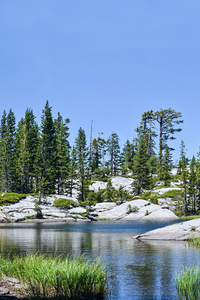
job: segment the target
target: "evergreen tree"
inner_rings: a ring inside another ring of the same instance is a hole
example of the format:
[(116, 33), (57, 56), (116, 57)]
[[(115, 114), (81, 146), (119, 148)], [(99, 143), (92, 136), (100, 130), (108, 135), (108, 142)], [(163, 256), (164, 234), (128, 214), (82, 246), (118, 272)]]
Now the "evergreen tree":
[(154, 149), (155, 147), (155, 139), (157, 136), (156, 132), (155, 131), (155, 117), (152, 109), (149, 111), (145, 112), (142, 114), (142, 118), (140, 124), (140, 125), (136, 130), (136, 131), (138, 134), (138, 140), (142, 134), (143, 138), (145, 134), (146, 138), (145, 140), (146, 142), (146, 147), (147, 155), (149, 158), (155, 155)]
[(76, 157), (76, 163), (78, 175), (78, 178), (80, 182), (80, 192), (79, 199), (82, 201), (86, 200), (87, 193), (86, 180), (86, 172), (87, 166), (88, 150), (86, 144), (86, 137), (85, 132), (81, 127), (78, 132), (78, 135), (76, 139), (75, 140), (75, 145), (74, 149)]
[(133, 184), (134, 192), (137, 196), (138, 195), (145, 189), (146, 189), (150, 188), (151, 184), (151, 181), (148, 166), (148, 158), (146, 148), (146, 136), (144, 135), (140, 137), (139, 146), (134, 161), (134, 180)]
[(15, 142), (15, 117), (13, 112), (10, 108), (8, 116), (4, 110), (3, 115), (1, 119), (0, 138), (0, 159), (1, 181), (1, 189), (5, 191), (6, 192), (10, 192), (15, 191), (16, 167), (16, 163)]
[[(182, 117), (181, 113), (170, 108), (168, 109), (162, 109), (159, 111), (155, 112), (154, 116), (159, 125), (159, 158), (158, 162), (160, 167), (162, 163), (163, 155), (163, 151), (167, 145), (167, 141), (175, 139), (174, 134), (177, 132), (179, 132), (183, 129), (179, 128), (175, 128), (174, 126), (183, 123)], [(173, 148), (169, 148), (170, 150), (174, 150)]]
[(37, 159), (39, 143), (39, 129), (37, 124), (35, 120), (35, 117), (31, 109), (27, 109), (25, 113), (25, 118), (21, 120), (18, 124), (16, 135), (16, 141), (15, 146), (16, 144), (17, 164), (17, 171), (18, 191), (21, 193), (28, 193), (36, 191), (35, 186), (36, 188), (35, 178), (36, 180), (36, 170), (35, 170), (38, 159)]
[(120, 155), (120, 163), (121, 169), (123, 174), (125, 174), (129, 171), (132, 171), (133, 169), (133, 162), (135, 154), (135, 148), (133, 143), (129, 143), (131, 142), (127, 139), (127, 140), (124, 146)]
[(196, 210), (196, 179), (197, 181), (196, 174), (196, 160), (194, 156), (193, 156), (191, 161), (190, 164), (189, 182), (189, 185), (188, 194), (192, 209), (193, 212), (197, 211)]
[(119, 139), (118, 135), (116, 133), (112, 133), (108, 140), (107, 141), (107, 151), (109, 158), (108, 164), (110, 168), (111, 172), (111, 175), (116, 175), (117, 171), (119, 168), (119, 156), (120, 152)]
[(4, 111), (1, 119), (0, 136), (0, 169), (1, 173), (0, 177), (1, 191), (3, 191), (7, 192), (8, 190), (8, 171), (7, 152), (7, 115), (5, 109)]
[(197, 209), (200, 210), (200, 148), (197, 154), (196, 167), (196, 193)]
[(41, 121), (41, 140), (42, 146), (41, 144), (42, 158), (42, 169), (41, 188), (41, 192), (44, 194), (48, 194), (53, 193), (55, 192), (56, 174), (56, 160), (57, 156), (56, 151), (57, 151), (56, 144), (56, 133), (52, 115), (51, 108), (48, 101), (47, 101), (44, 109)]
[(69, 131), (68, 125), (70, 121), (67, 119), (63, 120), (62, 116), (58, 112), (58, 116), (54, 123), (55, 124), (56, 134), (56, 146), (57, 150), (56, 153), (57, 157), (56, 164), (56, 180), (57, 184), (58, 194), (64, 194), (64, 189), (66, 186), (66, 181), (69, 175), (69, 171), (70, 165), (69, 167), (70, 161), (70, 147), (68, 139), (69, 135), (68, 129)]
[(164, 158), (163, 156), (162, 162), (159, 173), (159, 179), (164, 181), (165, 186), (167, 186), (170, 182), (171, 177), (170, 173), (172, 166), (172, 155), (171, 155), (169, 147), (166, 145), (165, 149)]
[(185, 164), (188, 164), (188, 159), (186, 157), (186, 150), (184, 141), (182, 139), (180, 146), (180, 154), (178, 164), (178, 173), (181, 174), (182, 174), (182, 173), (184, 170), (186, 166)]

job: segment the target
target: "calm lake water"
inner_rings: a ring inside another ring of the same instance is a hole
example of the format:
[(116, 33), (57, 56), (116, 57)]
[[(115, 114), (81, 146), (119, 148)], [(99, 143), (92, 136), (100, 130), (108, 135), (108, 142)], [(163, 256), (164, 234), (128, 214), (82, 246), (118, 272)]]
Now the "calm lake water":
[(136, 299), (140, 300), (161, 299), (176, 299), (175, 294), (174, 276), (178, 273), (183, 266), (192, 266), (199, 263), (200, 255), (200, 250), (190, 246), (185, 242), (142, 242), (131, 238), (135, 235), (142, 233), (155, 228), (167, 225), (168, 223), (118, 222), (66, 223), (20, 224), (2, 224), (0, 227), (0, 251), (3, 253), (12, 252), (22, 254), (39, 252), (57, 255), (72, 255), (76, 257), (82, 254), (93, 260), (100, 257), (109, 274), (107, 299)]

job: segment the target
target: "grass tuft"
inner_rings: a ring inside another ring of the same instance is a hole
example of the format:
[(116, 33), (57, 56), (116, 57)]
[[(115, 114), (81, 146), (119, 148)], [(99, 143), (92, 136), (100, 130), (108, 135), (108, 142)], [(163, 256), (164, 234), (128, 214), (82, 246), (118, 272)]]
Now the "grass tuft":
[(188, 268), (186, 267), (181, 271), (179, 275), (176, 279), (176, 288), (179, 299), (186, 300), (195, 300), (200, 299), (200, 268), (198, 267)]
[(0, 256), (0, 275), (11, 276), (19, 279), (21, 283), (25, 284), (30, 297), (33, 299), (103, 299), (106, 287), (106, 274), (104, 268), (100, 264), (99, 259), (93, 262), (87, 261), (82, 257), (75, 259), (71, 259), (68, 257), (64, 259), (60, 257), (50, 257), (38, 254), (36, 254), (23, 257), (13, 256), (15, 257), (8, 257)]

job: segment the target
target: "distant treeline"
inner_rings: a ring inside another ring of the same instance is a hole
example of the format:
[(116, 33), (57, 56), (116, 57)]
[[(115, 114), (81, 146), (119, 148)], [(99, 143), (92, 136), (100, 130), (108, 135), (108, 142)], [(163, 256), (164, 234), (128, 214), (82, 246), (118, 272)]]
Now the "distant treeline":
[[(88, 188), (88, 182), (92, 180), (107, 180), (110, 176), (119, 174), (132, 176), (135, 180), (133, 186), (133, 193), (139, 194), (145, 189), (153, 188), (153, 179), (152, 174), (157, 174), (157, 178), (163, 181), (166, 186), (170, 180), (170, 171), (173, 165), (172, 156), (173, 149), (168, 146), (168, 141), (174, 139), (176, 133), (181, 131), (180, 124), (183, 122), (181, 113), (171, 109), (161, 109), (155, 112), (151, 110), (142, 114), (140, 125), (135, 130), (138, 136), (132, 141), (127, 140), (122, 149), (120, 150), (118, 133), (112, 133), (106, 141), (101, 133), (95, 138), (90, 137), (89, 143), (87, 143), (84, 129), (80, 128), (73, 146), (69, 144), (69, 119), (64, 119), (59, 112), (55, 120), (52, 116), (52, 109), (47, 101), (42, 113), (40, 127), (36, 121), (32, 109), (27, 109), (23, 118), (16, 124), (15, 117), (11, 108), (7, 114), (4, 110), (1, 120), (0, 133), (0, 189), (2, 192), (35, 193), (47, 194), (54, 193), (72, 195), (72, 190), (78, 182), (79, 194), (79, 199), (83, 201), (87, 199), (89, 191)], [(179, 173), (182, 174), (186, 169), (189, 162), (185, 156), (185, 147), (183, 141), (181, 147), (179, 163)], [(157, 154), (155, 145), (158, 138), (159, 143)]]

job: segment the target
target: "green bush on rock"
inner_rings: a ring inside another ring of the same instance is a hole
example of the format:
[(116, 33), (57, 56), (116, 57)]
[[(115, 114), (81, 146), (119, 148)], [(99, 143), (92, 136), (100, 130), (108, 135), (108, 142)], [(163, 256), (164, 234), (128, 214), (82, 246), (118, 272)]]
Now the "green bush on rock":
[(3, 193), (0, 197), (0, 206), (12, 204), (19, 202), (19, 201), (27, 196), (26, 194), (10, 193)]
[(77, 207), (79, 206), (76, 202), (70, 199), (59, 198), (55, 200), (54, 199), (53, 206), (58, 207), (62, 209), (68, 209), (71, 207), (69, 206)]

